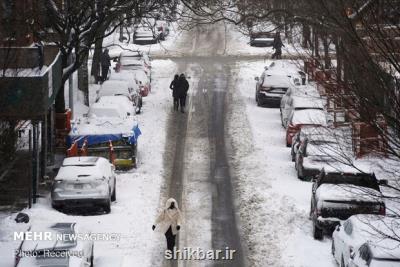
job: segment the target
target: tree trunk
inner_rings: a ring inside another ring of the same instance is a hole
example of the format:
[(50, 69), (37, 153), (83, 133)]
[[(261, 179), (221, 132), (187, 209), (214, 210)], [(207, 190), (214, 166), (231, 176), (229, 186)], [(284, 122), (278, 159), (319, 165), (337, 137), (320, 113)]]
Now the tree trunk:
[(93, 76), (95, 80), (95, 83), (98, 83), (100, 80), (101, 75), (100, 72), (100, 60), (102, 52), (103, 38), (100, 38), (96, 40), (95, 44), (95, 48), (92, 60), (91, 76)]
[[(66, 80), (64, 77), (63, 77), (60, 88), (59, 89), (56, 96), (55, 103), (55, 109), (56, 113), (64, 113), (65, 111), (65, 105), (64, 88), (64, 84)], [(68, 55), (62, 55), (61, 58), (62, 64), (62, 68), (64, 69), (68, 67)]]
[(81, 66), (78, 70), (78, 89), (83, 92), (84, 96), (84, 104), (87, 106), (89, 106), (89, 93), (88, 78), (89, 80), (88, 74), (88, 70), (87, 57), (86, 57), (83, 62)]
[(331, 67), (331, 59), (329, 53), (329, 47), (328, 36), (325, 32), (323, 36), (322, 35), (322, 40), (324, 48), (324, 68), (326, 69), (330, 69)]

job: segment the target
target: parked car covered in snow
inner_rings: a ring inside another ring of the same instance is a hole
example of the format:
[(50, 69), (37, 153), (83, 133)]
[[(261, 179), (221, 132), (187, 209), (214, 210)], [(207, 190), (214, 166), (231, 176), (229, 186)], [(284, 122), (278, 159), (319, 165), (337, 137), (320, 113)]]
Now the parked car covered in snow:
[[(86, 267), (93, 266), (94, 254), (94, 245), (93, 241), (74, 237), (84, 234), (90, 234), (89, 232), (82, 229), (75, 223), (52, 223), (47, 225), (37, 224), (33, 225), (27, 232), (34, 234), (38, 236), (47, 234), (47, 240), (33, 239), (35, 240), (26, 239), (22, 241), (15, 255), (15, 266), (22, 267), (45, 267), (49, 266), (72, 267)], [(63, 236), (60, 241), (59, 236)]]
[(147, 26), (138, 26), (137, 28), (136, 26), (133, 35), (133, 43), (135, 44), (142, 45), (155, 44), (159, 42), (159, 35), (158, 31)]
[(347, 220), (350, 216), (358, 214), (370, 214), (385, 215), (385, 204), (383, 200), (379, 185), (381, 184), (376, 178), (374, 174), (360, 172), (355, 170), (351, 173), (335, 172), (325, 172), (323, 169), (314, 181), (312, 187), (312, 192), (310, 213), (310, 217), (312, 221), (313, 229), (313, 235), (315, 239), (322, 239), (324, 233), (332, 233), (341, 220)]
[(251, 32), (250, 35), (250, 45), (252, 46), (261, 47), (265, 47), (272, 46), (274, 41), (275, 33), (273, 32)]
[(142, 61), (144, 66), (148, 69), (150, 70), (151, 68), (151, 62), (150, 58), (147, 53), (146, 53), (142, 51), (122, 51), (119, 55), (115, 60), (117, 62), (115, 70), (118, 72), (125, 68), (123, 67), (125, 66), (129, 66), (130, 61)]
[(97, 93), (96, 101), (97, 101), (101, 98), (99, 97), (108, 96), (124, 96), (128, 97), (131, 102), (132, 100), (132, 104), (133, 104), (133, 100), (135, 97), (136, 92), (134, 92), (132, 88), (129, 84), (129, 83), (125, 81), (115, 80), (106, 80), (101, 86)]
[(99, 117), (117, 117), (123, 119), (130, 119), (134, 120), (134, 115), (136, 112), (136, 108), (132, 104), (128, 97), (124, 96), (101, 96), (97, 102), (92, 104), (89, 108), (88, 117), (92, 118)]
[(255, 77), (256, 82), (257, 80), (256, 86), (255, 99), (258, 106), (264, 106), (276, 108), (280, 107), (280, 105), (282, 98), (290, 87), (292, 86), (292, 80), (297, 77), (298, 78), (300, 77), (302, 72), (297, 70), (296, 66), (293, 65), (286, 62), (272, 62), (263, 72), (260, 77)]
[(51, 192), (52, 207), (59, 210), (85, 208), (89, 207), (94, 208), (101, 208), (108, 214), (111, 210), (111, 202), (116, 200), (116, 177), (114, 171), (114, 167), (107, 159), (100, 157), (69, 157), (64, 160), (54, 181)]
[[(344, 170), (349, 169), (346, 165), (339, 163), (341, 161), (351, 154), (351, 152), (336, 133), (325, 127), (308, 127), (314, 131), (308, 131), (306, 136), (301, 136), (296, 150), (295, 161), (295, 166), (298, 178), (302, 180), (310, 180), (320, 173), (321, 169), (328, 170)], [(293, 148), (296, 144), (292, 144)], [(304, 132), (300, 134), (304, 134)]]
[(284, 128), (287, 128), (288, 119), (290, 114), (295, 110), (313, 109), (320, 110), (324, 110), (324, 105), (322, 101), (319, 97), (315, 96), (312, 96), (304, 94), (300, 95), (301, 94), (293, 96), (289, 99), (288, 99), (283, 107), (281, 105), (281, 121)]
[(130, 98), (136, 108), (135, 112), (140, 114), (143, 103), (143, 102), (139, 86), (136, 81), (133, 73), (129, 71), (121, 71), (117, 73), (116, 72), (112, 73), (112, 74), (109, 80), (112, 81), (114, 80), (119, 81), (126, 81), (128, 84), (128, 88), (130, 92)]
[(326, 114), (325, 111), (318, 109), (304, 109), (300, 110), (293, 110), (289, 117), (287, 122), (286, 135), (286, 146), (289, 147), (292, 145), (292, 140), (294, 136), (302, 127), (307, 126), (327, 126)]
[(296, 158), (296, 154), (298, 149), (302, 142), (304, 142), (309, 135), (312, 135), (308, 138), (314, 139), (318, 138), (318, 140), (321, 136), (323, 138), (325, 137), (319, 133), (324, 133), (324, 131), (328, 129), (326, 127), (316, 126), (303, 126), (294, 136), (292, 139), (291, 152), (291, 156), (292, 162), (295, 162)]
[(340, 225), (338, 225), (332, 235), (332, 253), (335, 259), (341, 266), (358, 267), (391, 267), (400, 266), (400, 249), (398, 241), (391, 239), (391, 237), (400, 235), (400, 223), (399, 218), (375, 215), (354, 215)]

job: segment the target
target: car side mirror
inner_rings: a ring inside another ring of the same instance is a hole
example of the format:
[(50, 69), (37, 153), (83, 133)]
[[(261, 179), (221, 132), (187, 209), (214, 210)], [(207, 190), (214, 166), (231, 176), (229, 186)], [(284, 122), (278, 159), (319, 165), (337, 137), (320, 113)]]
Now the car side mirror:
[(52, 169), (54, 171), (52, 172), (58, 173), (58, 172), (60, 168), (58, 167), (56, 167)]
[(115, 58), (114, 57), (113, 62), (118, 62), (118, 58)]
[(378, 184), (382, 186), (387, 186), (388, 184), (388, 180), (386, 179), (382, 179), (378, 181)]
[(340, 225), (336, 225), (336, 226), (335, 230), (339, 232), (340, 230)]
[(259, 77), (257, 77), (253, 78), (257, 81), (259, 81)]

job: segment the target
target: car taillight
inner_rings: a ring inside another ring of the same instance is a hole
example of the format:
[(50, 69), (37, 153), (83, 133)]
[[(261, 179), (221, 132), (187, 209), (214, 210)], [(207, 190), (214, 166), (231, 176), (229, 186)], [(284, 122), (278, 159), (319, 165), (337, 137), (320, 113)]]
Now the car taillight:
[(381, 203), (379, 211), (379, 215), (386, 215), (386, 211), (385, 206), (386, 205), (382, 204)]
[(296, 133), (298, 130), (298, 125), (289, 124), (288, 127), (288, 132), (291, 133)]

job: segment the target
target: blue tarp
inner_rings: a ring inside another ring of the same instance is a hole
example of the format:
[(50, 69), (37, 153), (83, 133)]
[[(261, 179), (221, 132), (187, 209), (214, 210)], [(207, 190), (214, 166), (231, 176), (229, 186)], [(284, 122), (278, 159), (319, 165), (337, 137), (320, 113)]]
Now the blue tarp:
[(141, 132), (138, 126), (139, 125), (135, 125), (132, 130), (133, 134), (130, 136), (126, 137), (128, 136), (121, 134), (113, 134), (91, 135), (68, 135), (67, 138), (66, 143), (67, 141), (67, 147), (69, 147), (76, 141), (78, 142), (78, 146), (81, 147), (86, 139), (87, 141), (89, 146), (108, 142), (109, 141), (117, 141), (127, 137), (128, 141), (129, 144), (136, 144), (139, 136), (141, 135)]

